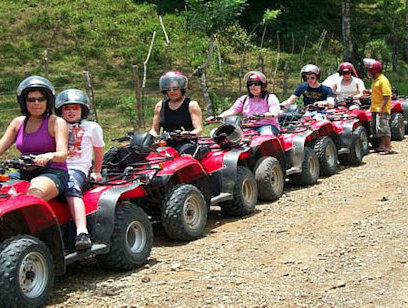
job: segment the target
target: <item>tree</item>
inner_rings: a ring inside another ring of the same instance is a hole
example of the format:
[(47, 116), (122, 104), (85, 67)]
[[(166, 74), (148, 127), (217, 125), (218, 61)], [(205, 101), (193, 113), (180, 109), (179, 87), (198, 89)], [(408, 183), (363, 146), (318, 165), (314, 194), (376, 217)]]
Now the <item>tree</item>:
[(206, 70), (210, 64), (213, 52), (215, 38), (218, 32), (232, 25), (243, 10), (246, 0), (214, 0), (210, 1), (202, 0), (188, 0), (188, 18), (191, 31), (202, 32), (210, 39), (208, 56), (205, 62), (196, 69), (194, 73), (200, 80), (200, 85), (206, 105), (207, 112), (207, 116), (213, 115), (213, 106), (208, 91), (205, 74)]
[(352, 39), (351, 34), (351, 26), (350, 5), (350, 0), (343, 0), (342, 11), (342, 26), (343, 42), (344, 46), (343, 59), (349, 61), (354, 62), (353, 47)]

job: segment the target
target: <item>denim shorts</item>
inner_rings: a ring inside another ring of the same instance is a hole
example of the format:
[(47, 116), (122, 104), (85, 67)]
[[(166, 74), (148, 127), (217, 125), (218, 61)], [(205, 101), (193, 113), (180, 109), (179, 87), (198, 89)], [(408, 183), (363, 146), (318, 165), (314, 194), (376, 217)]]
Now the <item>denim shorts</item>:
[(65, 192), (65, 196), (68, 197), (75, 197), (82, 198), (83, 194), (81, 189), (86, 179), (86, 175), (82, 171), (74, 169), (70, 169), (68, 170), (69, 178)]
[(264, 135), (272, 135), (279, 136), (280, 133), (278, 128), (276, 126), (272, 125), (262, 125), (264, 126), (254, 127), (254, 128), (259, 134)]
[(43, 169), (39, 171), (29, 172), (21, 170), (10, 174), (10, 178), (15, 179), (30, 181), (35, 178), (41, 176), (46, 177), (52, 180), (55, 184), (58, 190), (60, 196), (65, 190), (67, 185), (68, 179), (68, 172), (64, 170), (53, 168), (48, 168)]

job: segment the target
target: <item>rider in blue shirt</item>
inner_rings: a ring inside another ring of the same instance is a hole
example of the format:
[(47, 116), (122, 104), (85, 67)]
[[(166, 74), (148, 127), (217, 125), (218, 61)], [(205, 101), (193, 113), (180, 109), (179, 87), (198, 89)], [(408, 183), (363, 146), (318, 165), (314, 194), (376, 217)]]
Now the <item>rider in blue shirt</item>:
[(331, 88), (323, 85), (319, 83), (320, 73), (320, 69), (316, 65), (310, 64), (306, 64), (301, 70), (301, 76), (305, 82), (301, 84), (297, 87), (292, 95), (285, 101), (281, 103), (281, 106), (286, 108), (292, 104), (301, 96), (303, 97), (304, 106), (308, 105), (313, 104), (320, 106), (327, 106), (331, 108), (334, 107), (334, 100), (332, 90)]

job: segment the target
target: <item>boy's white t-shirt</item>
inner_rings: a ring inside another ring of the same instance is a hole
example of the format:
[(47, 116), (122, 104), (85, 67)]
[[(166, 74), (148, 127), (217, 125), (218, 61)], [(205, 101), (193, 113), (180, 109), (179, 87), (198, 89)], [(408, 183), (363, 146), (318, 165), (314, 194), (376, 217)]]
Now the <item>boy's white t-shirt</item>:
[(68, 123), (68, 156), (66, 161), (69, 169), (74, 169), (82, 171), (87, 176), (92, 165), (93, 153), (93, 147), (104, 147), (105, 145), (103, 138), (103, 133), (102, 129), (98, 123), (85, 120), (81, 120), (80, 123)]

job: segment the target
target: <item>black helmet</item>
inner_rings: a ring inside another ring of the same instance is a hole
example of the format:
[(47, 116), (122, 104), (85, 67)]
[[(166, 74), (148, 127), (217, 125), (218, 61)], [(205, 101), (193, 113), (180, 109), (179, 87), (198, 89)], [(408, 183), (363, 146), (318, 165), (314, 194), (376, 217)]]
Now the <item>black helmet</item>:
[(81, 117), (82, 119), (86, 119), (89, 113), (89, 98), (87, 94), (80, 90), (76, 89), (68, 89), (59, 93), (56, 98), (55, 103), (55, 111), (56, 115), (61, 116), (62, 114), (62, 107), (65, 105), (73, 104), (77, 104), (81, 105), (82, 110)]
[(51, 114), (54, 108), (55, 96), (55, 90), (50, 81), (43, 77), (39, 76), (30, 76), (23, 80), (19, 85), (16, 92), (17, 96), (17, 100), (20, 106), (21, 111), (24, 115), (29, 116), (29, 112), (26, 106), (26, 97), (28, 92), (35, 91), (40, 91), (47, 99), (47, 103), (46, 114)]
[(243, 133), (240, 127), (235, 125), (227, 124), (223, 124), (214, 131), (211, 136), (216, 143), (222, 147), (226, 147), (228, 148), (233, 147), (239, 145), (242, 140), (243, 136)]

